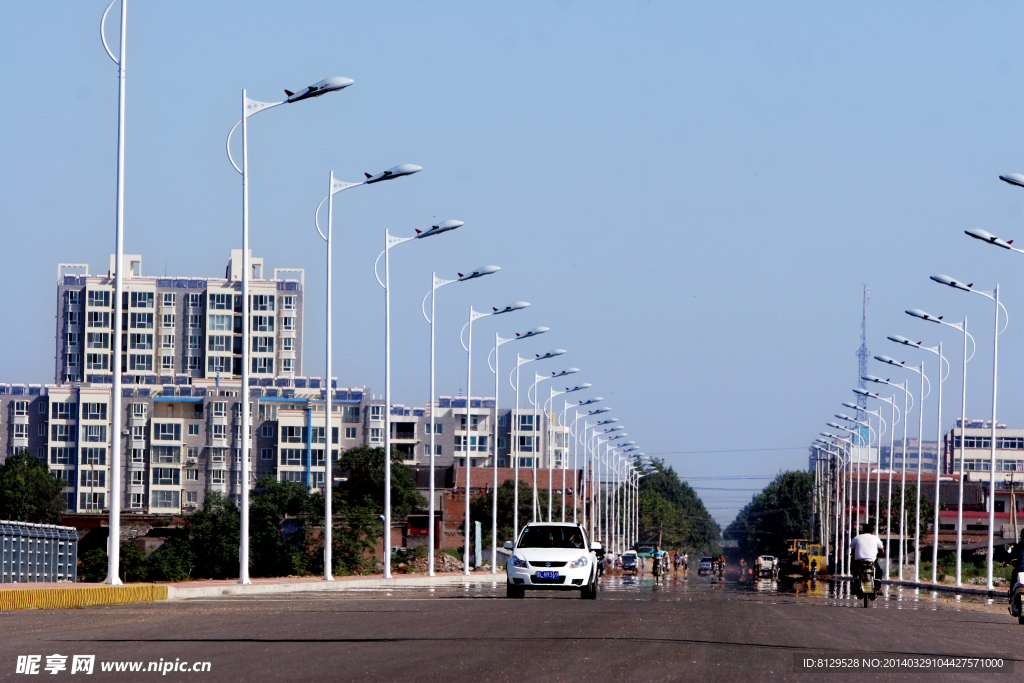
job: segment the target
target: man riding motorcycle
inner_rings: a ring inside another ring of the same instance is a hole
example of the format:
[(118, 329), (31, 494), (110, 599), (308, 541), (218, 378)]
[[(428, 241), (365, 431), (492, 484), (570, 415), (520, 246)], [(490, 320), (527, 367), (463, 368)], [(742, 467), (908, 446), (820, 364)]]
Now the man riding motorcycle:
[(1010, 555), (1010, 562), (1013, 569), (1013, 578), (1012, 585), (1008, 594), (1010, 603), (1009, 610), (1012, 615), (1018, 617), (1019, 622), (1024, 624), (1024, 610), (1022, 612), (1020, 594), (1024, 592), (1024, 588), (1019, 581), (1021, 572), (1024, 572), (1024, 530), (1021, 530), (1018, 543), (1013, 546)]
[(664, 572), (667, 572), (668, 554), (667, 552), (660, 549), (660, 545), (655, 545), (655, 549), (651, 554), (654, 569), (653, 570), (654, 575), (658, 576)]
[(860, 579), (866, 569), (873, 568), (879, 555), (884, 555), (885, 548), (879, 537), (872, 534), (870, 525), (864, 523), (860, 534), (851, 541), (851, 548), (855, 557), (851, 567), (851, 572), (854, 578), (853, 587), (856, 594), (862, 594)]

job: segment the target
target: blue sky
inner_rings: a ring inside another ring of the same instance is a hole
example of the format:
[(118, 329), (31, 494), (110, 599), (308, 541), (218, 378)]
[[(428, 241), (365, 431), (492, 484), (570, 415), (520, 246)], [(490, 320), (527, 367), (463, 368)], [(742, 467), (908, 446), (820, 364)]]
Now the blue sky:
[[(1012, 319), (1001, 341), (1000, 421), (1024, 427), (1020, 355), (1024, 322), (1017, 255), (973, 242), (961, 231), (977, 226), (1009, 239), (1023, 236), (1024, 193), (996, 180), (999, 173), (1022, 170), (1020, 31), (1023, 8), (1010, 2), (931, 2), (828, 4), (629, 2), (409, 3), (129, 2), (126, 252), (143, 254), (143, 272), (217, 277), (240, 240), (240, 181), (224, 155), (224, 137), (240, 114), (241, 90), (266, 101), (334, 74), (356, 79), (344, 92), (270, 111), (250, 120), (251, 248), (272, 267), (306, 267), (306, 374), (322, 373), (323, 248), (311, 221), (331, 170), (345, 180), (409, 161), (425, 168), (414, 177), (344, 193), (336, 203), (335, 366), (341, 385), (382, 387), (383, 296), (370, 271), (386, 228), (401, 235), (450, 217), (467, 221), (464, 229), (392, 251), (395, 401), (421, 406), (428, 398), (428, 329), (418, 310), (434, 269), (443, 276), (493, 262), (500, 274), (444, 289), (438, 303), (438, 392), (451, 395), (465, 389), (465, 359), (456, 335), (469, 309), (529, 300), (530, 310), (479, 322), (477, 342), (544, 324), (553, 331), (520, 347), (527, 354), (561, 346), (570, 352), (543, 369), (576, 366), (647, 453), (659, 453), (688, 478), (724, 524), (753, 492), (702, 490), (706, 487), (759, 489), (764, 479), (731, 483), (695, 477), (764, 476), (806, 465), (806, 447), (856, 383), (862, 284), (871, 285), (868, 328), (871, 351), (918, 362), (884, 337), (895, 333), (956, 347), (956, 336), (905, 316), (914, 306), (956, 319), (969, 315), (981, 348), (968, 373), (969, 414), (983, 417), (990, 411), (991, 311), (982, 298), (940, 288), (927, 275), (943, 272), (987, 288), (999, 281)], [(56, 262), (85, 262), (102, 272), (113, 249), (117, 73), (98, 40), (103, 2), (38, 2), (9, 5), (0, 37), (0, 63), (8, 94), (0, 114), (1, 265), (9, 288), (0, 308), (7, 323), (0, 359), (2, 381), (52, 380)], [(474, 393), (494, 393), (482, 352), (474, 368)], [(954, 375), (946, 397), (960, 392)]]

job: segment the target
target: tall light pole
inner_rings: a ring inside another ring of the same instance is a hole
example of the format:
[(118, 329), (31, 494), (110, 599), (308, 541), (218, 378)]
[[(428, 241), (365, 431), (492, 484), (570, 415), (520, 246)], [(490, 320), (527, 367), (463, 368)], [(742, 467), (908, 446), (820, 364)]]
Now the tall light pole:
[[(471, 466), (469, 433), (473, 431), (472, 419), (472, 324), (476, 319), (501, 314), (523, 309), (530, 306), (529, 302), (517, 301), (500, 309), (494, 308), (489, 312), (476, 312), (471, 305), (469, 319), (463, 329), (468, 328), (468, 343), (462, 343), (467, 353), (466, 436), (463, 444), (465, 456), (465, 480), (464, 559), (464, 575), (469, 575), (470, 537), (471, 524), (470, 519)], [(496, 464), (497, 458), (496, 441), (494, 445), (494, 477), (496, 482), (497, 475)], [(496, 562), (496, 557), (492, 552), (492, 570)], [(460, 343), (462, 335), (460, 331)]]
[[(352, 78), (332, 77), (307, 87), (306, 91), (296, 94), (286, 90), (287, 99), (276, 102), (262, 102), (247, 98), (246, 90), (242, 90), (242, 119), (231, 128), (226, 141), (226, 150), (230, 163), (242, 177), (242, 304), (241, 308), (242, 320), (241, 396), (240, 463), (240, 517), (239, 584), (249, 584), (249, 481), (250, 472), (249, 446), (251, 418), (250, 411), (249, 366), (251, 329), (249, 291), (250, 268), (249, 241), (247, 119), (255, 114), (280, 105), (309, 99), (331, 92), (341, 90), (353, 84)], [(231, 153), (231, 139), (234, 132), (241, 123), (242, 129), (242, 167), (236, 164)]]
[[(881, 462), (880, 458), (882, 438), (887, 431), (888, 427), (881, 415), (881, 410), (872, 411), (863, 406), (848, 402), (842, 402), (843, 406), (862, 412), (869, 416), (874, 416), (878, 420), (879, 428), (876, 438), (878, 457), (878, 463), (876, 475), (876, 484), (880, 479)], [(867, 458), (868, 462), (865, 495), (865, 518), (870, 520), (870, 496), (871, 474), (870, 443)], [(870, 417), (867, 424), (844, 415), (835, 415), (843, 419), (849, 420), (861, 425), (867, 425), (870, 433)], [(876, 495), (875, 536), (878, 532), (879, 500)]]
[[(385, 310), (385, 379), (384, 434), (384, 478), (385, 482), (384, 499), (384, 578), (391, 578), (390, 563), (391, 505), (391, 420), (390, 357), (391, 338), (390, 333), (390, 250), (399, 244), (452, 230), (462, 225), (462, 221), (455, 221), (446, 227), (439, 225), (424, 233), (418, 231), (414, 237), (402, 238), (390, 235), (389, 231), (385, 229), (385, 247), (374, 262), (374, 275), (380, 285), (384, 290)], [(467, 277), (460, 274), (460, 279), (472, 279), (499, 270), (497, 266), (489, 266), (484, 269), (479, 269)], [(406, 175), (422, 170), (419, 166), (408, 164), (391, 169)], [(378, 273), (377, 265), (383, 255), (385, 271), (383, 282)], [(433, 470), (430, 475), (433, 482)], [(433, 525), (432, 517), (429, 526)]]
[[(436, 428), (435, 381), (435, 327), (436, 291), (441, 287), (457, 282), (477, 278), (460, 275), (458, 279), (446, 280), (437, 277), (435, 271), (432, 275), (432, 286), (423, 299), (421, 307), (424, 317), (430, 325), (430, 419), (429, 428), (430, 432), (429, 449), (428, 556), (428, 576), (435, 576), (435, 536), (436, 532), (435, 515), (436, 500), (434, 471), (436, 454), (435, 441)], [(448, 229), (462, 225), (462, 221), (446, 221), (438, 225), (439, 228)], [(427, 297), (431, 297), (431, 313), (427, 315), (425, 307)], [(481, 269), (481, 276), (495, 272), (493, 270), (486, 273)]]
[[(561, 355), (565, 353), (565, 349), (555, 349), (542, 355), (536, 354), (535, 358), (523, 358), (517, 354), (517, 362), (509, 377), (510, 385), (516, 390), (516, 397), (514, 415), (514, 421), (515, 435), (518, 435), (521, 419), (519, 412), (520, 400), (520, 367), (527, 363), (547, 359)], [(513, 533), (514, 539), (518, 539), (518, 519), (519, 509), (518, 502), (519, 480), (519, 447), (518, 440), (515, 440), (515, 469), (516, 485), (514, 489)], [(533, 489), (533, 508), (536, 508), (536, 459), (537, 445), (536, 434), (538, 425), (533, 424), (532, 429), (534, 436), (531, 445), (531, 452), (533, 456), (531, 460), (531, 469), (534, 474)], [(512, 375), (515, 375), (515, 383), (512, 382)]]
[[(994, 302), (993, 366), (992, 397), (992, 414), (990, 455), (989, 510), (988, 551), (986, 565), (987, 588), (992, 591), (993, 587), (994, 518), (995, 512), (996, 422), (998, 357), (998, 338), (1008, 324), (1008, 315), (1005, 308), (999, 301), (999, 284), (991, 292), (987, 292), (973, 289), (973, 283), (965, 285), (961, 282), (944, 275), (931, 276), (932, 280), (953, 288), (981, 295)], [(1001, 331), (999, 325), (999, 311), (1002, 307), (1006, 320), (1006, 324)], [(965, 438), (965, 432), (962, 432), (961, 443)]]
[[(326, 243), (326, 303), (325, 307), (326, 325), (325, 354), (327, 387), (325, 391), (325, 452), (325, 484), (324, 488), (325, 506), (324, 545), (324, 580), (329, 581), (333, 580), (332, 548), (333, 536), (333, 514), (332, 510), (333, 472), (332, 445), (333, 441), (332, 390), (332, 322), (333, 318), (332, 297), (332, 251), (333, 197), (336, 193), (355, 187), (371, 184), (371, 179), (376, 178), (373, 182), (392, 179), (409, 173), (395, 174), (396, 167), (388, 172), (381, 173), (356, 183), (343, 182), (335, 179), (332, 170), (329, 177), (329, 193), (318, 205), (314, 215), (317, 232)], [(325, 235), (319, 224), (319, 212), (325, 201), (328, 205), (327, 230)], [(422, 235), (426, 236), (433, 233), (436, 227)], [(306, 482), (311, 486), (313, 482)]]
[[(914, 542), (914, 582), (918, 582), (919, 578), (920, 545), (920, 505), (922, 464), (923, 454), (922, 449), (923, 431), (924, 399), (930, 395), (931, 385), (924, 372), (924, 363), (918, 368), (900, 363), (885, 355), (878, 355), (873, 358), (882, 362), (897, 367), (901, 367), (919, 374), (921, 378), (919, 396), (919, 425), (916, 494), (916, 508)], [(904, 481), (901, 485), (901, 520), (903, 512), (903, 499), (906, 473), (904, 464), (903, 475)], [(925, 382), (928, 382), (928, 394), (925, 393)]]
[[(962, 585), (962, 558), (963, 512), (964, 471), (963, 467), (964, 453), (964, 430), (966, 426), (966, 374), (967, 364), (973, 357), (976, 346), (973, 336), (967, 332), (967, 317), (960, 323), (950, 323), (943, 320), (943, 316), (934, 316), (920, 309), (910, 309), (905, 312), (913, 317), (954, 328), (963, 333), (963, 371), (961, 413), (960, 423), (961, 427), (960, 463), (958, 482), (958, 502), (956, 568), (956, 586)], [(973, 347), (969, 357), (967, 350), (967, 343), (969, 337)], [(955, 447), (955, 438), (950, 445), (951, 452)], [(951, 467), (955, 467), (955, 458), (951, 457)], [(956, 432), (955, 427), (953, 432), (954, 438)]]
[[(490, 367), (490, 357), (488, 357), (488, 364), (495, 377), (495, 418), (493, 426), (493, 446), (494, 450), (493, 469), (492, 515), (492, 546), (491, 573), (495, 574), (497, 570), (497, 529), (498, 507), (498, 445), (499, 441), (498, 416), (500, 407), (499, 398), (500, 373), (499, 360), (499, 350), (502, 345), (509, 342), (533, 337), (550, 330), (546, 327), (536, 327), (522, 335), (517, 333), (515, 337), (506, 339), (495, 333), (495, 346), (492, 352), (494, 356), (494, 366)], [(514, 498), (518, 501), (518, 460), (515, 464)], [(515, 453), (510, 442), (508, 450), (510, 457)], [(510, 425), (510, 438), (513, 433), (512, 425)], [(513, 535), (513, 541), (517, 540)]]
[(127, 0), (121, 0), (119, 51), (118, 58), (111, 51), (104, 36), (106, 16), (117, 0), (111, 0), (101, 18), (101, 40), (108, 55), (118, 66), (118, 115), (115, 225), (115, 266), (114, 321), (111, 345), (113, 379), (111, 393), (111, 442), (108, 552), (108, 574), (104, 583), (112, 585), (122, 585), (119, 575), (120, 517), (123, 486), (121, 471), (121, 451), (122, 359), (121, 348), (122, 324), (124, 188), (126, 82), (126, 54)]
[[(894, 458), (894, 438), (896, 425), (902, 420), (902, 413), (896, 405), (895, 396), (888, 398), (857, 388), (852, 391), (865, 398), (873, 398), (890, 404), (891, 410), (890, 447), (890, 464), (889, 473), (888, 498), (891, 502), (892, 488), (892, 465)], [(879, 447), (879, 472), (876, 478), (876, 521), (874, 529), (875, 535), (879, 535), (879, 530), (881, 490), (881, 460)], [(890, 507), (887, 503), (886, 552), (886, 576), (888, 577), (891, 566), (891, 553), (889, 549), (891, 541), (891, 529), (887, 519), (891, 514)]]
[[(540, 402), (537, 393), (537, 384), (542, 381), (561, 377), (578, 372), (579, 368), (569, 368), (558, 373), (553, 373), (549, 376), (543, 376), (536, 372), (532, 389), (533, 398), (527, 395), (534, 409), (534, 420), (536, 437), (535, 454), (540, 452), (540, 416), (538, 409)], [(539, 502), (537, 488), (537, 472), (539, 465), (539, 458), (535, 457), (533, 465), (533, 522), (536, 522), (539, 514)], [(545, 428), (545, 437), (547, 418), (544, 414)], [(550, 492), (549, 494), (549, 513), (550, 511)], [(549, 481), (549, 492), (550, 490), (550, 479)]]
[[(934, 499), (933, 541), (932, 548), (932, 582), (937, 583), (937, 571), (940, 518), (940, 470), (938, 458), (938, 451), (939, 445), (942, 441), (942, 390), (943, 384), (949, 372), (949, 365), (942, 353), (942, 345), (941, 340), (937, 347), (926, 347), (920, 342), (915, 343), (899, 334), (887, 338), (892, 341), (903, 345), (928, 351), (937, 355), (939, 359), (939, 374), (938, 385), (937, 410), (936, 473)], [(943, 363), (947, 365), (943, 376)], [(917, 570), (915, 565), (915, 582), (917, 579)], [(920, 462), (919, 458), (919, 480), (920, 478)]]

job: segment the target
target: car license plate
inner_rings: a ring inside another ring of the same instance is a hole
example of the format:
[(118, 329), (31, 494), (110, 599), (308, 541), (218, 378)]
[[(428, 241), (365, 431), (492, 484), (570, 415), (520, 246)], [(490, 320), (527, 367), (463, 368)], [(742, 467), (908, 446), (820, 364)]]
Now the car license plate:
[(555, 579), (559, 578), (559, 572), (555, 571), (536, 571), (536, 578), (543, 579)]

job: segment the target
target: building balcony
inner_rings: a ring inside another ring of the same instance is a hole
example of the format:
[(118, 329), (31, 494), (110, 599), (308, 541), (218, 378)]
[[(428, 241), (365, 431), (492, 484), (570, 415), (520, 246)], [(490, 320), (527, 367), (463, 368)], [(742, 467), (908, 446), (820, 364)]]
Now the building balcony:
[(12, 424), (29, 425), (29, 415), (13, 415), (10, 419), (10, 423)]

